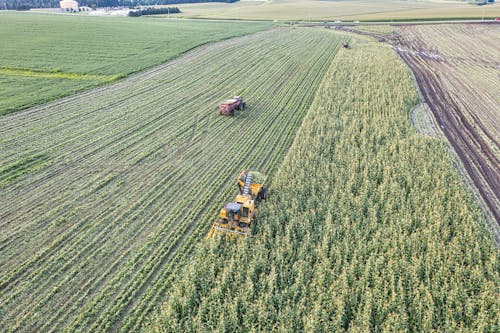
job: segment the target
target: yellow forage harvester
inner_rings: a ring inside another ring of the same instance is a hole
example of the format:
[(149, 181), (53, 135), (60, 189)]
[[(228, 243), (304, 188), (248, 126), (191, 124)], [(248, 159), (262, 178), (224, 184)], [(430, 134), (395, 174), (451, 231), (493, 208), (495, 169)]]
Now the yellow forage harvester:
[(246, 236), (250, 236), (251, 228), (251, 224), (253, 220), (257, 215), (257, 206), (261, 199), (266, 199), (266, 189), (264, 186), (265, 177), (260, 172), (254, 171), (244, 170), (240, 174), (237, 180), (239, 192), (234, 201), (228, 203), (221, 209), (218, 220), (216, 220), (206, 238), (211, 238), (216, 234), (225, 234), (229, 236), (239, 235)]

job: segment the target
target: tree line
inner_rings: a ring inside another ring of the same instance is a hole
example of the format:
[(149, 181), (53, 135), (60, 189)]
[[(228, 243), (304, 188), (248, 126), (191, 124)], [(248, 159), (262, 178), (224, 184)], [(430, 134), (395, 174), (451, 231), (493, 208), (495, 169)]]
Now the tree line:
[(134, 10), (130, 11), (128, 16), (133, 17), (137, 17), (145, 15), (166, 14), (172, 14), (179, 13), (181, 12), (179, 8), (177, 7), (164, 7), (160, 8), (150, 7), (144, 9)]
[[(162, 5), (166, 5), (186, 3), (216, 2), (232, 3), (239, 0), (77, 0), (81, 6), (87, 6), (92, 7), (92, 5), (99, 7), (126, 7), (141, 6)], [(27, 10), (31, 8), (59, 8), (59, 0), (0, 0), (0, 9), (11, 10)]]

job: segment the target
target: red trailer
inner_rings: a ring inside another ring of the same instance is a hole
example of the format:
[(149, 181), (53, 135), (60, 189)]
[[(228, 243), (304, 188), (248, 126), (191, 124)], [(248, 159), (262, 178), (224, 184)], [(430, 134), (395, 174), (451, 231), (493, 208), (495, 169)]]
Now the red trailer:
[(245, 107), (245, 103), (241, 96), (237, 96), (232, 97), (234, 98), (228, 99), (219, 104), (219, 110), (221, 115), (229, 115), (234, 116), (235, 109), (236, 110), (243, 110)]

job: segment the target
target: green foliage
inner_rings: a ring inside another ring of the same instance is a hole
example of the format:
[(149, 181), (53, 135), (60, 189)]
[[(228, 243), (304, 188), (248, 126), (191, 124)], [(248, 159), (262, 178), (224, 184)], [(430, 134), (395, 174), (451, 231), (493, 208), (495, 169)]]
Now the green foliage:
[(0, 116), (45, 102), (73, 93), (102, 84), (105, 81), (99, 80), (86, 80), (59, 78), (48, 78), (41, 76), (33, 76), (3, 75), (0, 72)]
[(131, 10), (128, 15), (128, 16), (133, 17), (137, 17), (149, 15), (168, 14), (176, 14), (181, 12), (178, 7), (162, 7), (158, 8), (154, 7), (148, 7), (144, 9)]
[(173, 58), (199, 45), (254, 32), (268, 28), (270, 24), (262, 23), (191, 21), (187, 20), (178, 21), (104, 17), (6, 13), (0, 13), (0, 39), (2, 43), (2, 52), (0, 52), (0, 115), (99, 85), (164, 62)]
[(500, 313), (498, 305), (499, 270), (498, 251), (443, 147), (437, 140), (415, 134), (409, 122), (408, 112), (417, 101), (417, 96), (406, 69), (389, 48), (364, 41), (352, 43), (352, 48), (338, 53), (281, 166), (273, 178), (268, 201), (262, 205), (255, 238), (230, 241), (209, 242), (200, 250), (168, 296), (162, 309), (148, 329), (156, 332), (231, 331), (386, 332), (472, 331), (477, 332), (497, 332)]

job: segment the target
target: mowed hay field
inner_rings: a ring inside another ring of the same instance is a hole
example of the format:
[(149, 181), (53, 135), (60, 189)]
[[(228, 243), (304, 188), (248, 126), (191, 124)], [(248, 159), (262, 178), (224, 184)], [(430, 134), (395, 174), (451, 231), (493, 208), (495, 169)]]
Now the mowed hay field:
[(224, 3), (179, 4), (182, 13), (174, 15), (181, 17), (206, 18), (241, 19), (268, 20), (344, 20), (351, 21), (356, 20), (369, 21), (382, 20), (389, 21), (393, 20), (469, 18), (495, 17), (500, 16), (500, 4), (481, 6), (472, 5), (465, 2), (432, 0), (424, 1), (374, 0), (271, 0), (271, 1), (246, 0), (228, 4)]
[(199, 45), (246, 34), (269, 28), (270, 23), (253, 23), (176, 20), (161, 20), (145, 18), (97, 17), (0, 12), (0, 39), (1, 43), (0, 62), (0, 115), (11, 112), (106, 83), (171, 59)]
[[(173, 61), (110, 85), (35, 108), (3, 116), (0, 125), (1, 190), (0, 195), (0, 276), (2, 331), (72, 331), (135, 330), (143, 324), (147, 314), (164, 300), (164, 296), (179, 268), (187, 264), (193, 248), (202, 242), (220, 208), (236, 191), (235, 179), (241, 169), (251, 167), (271, 176), (286, 153), (324, 75), (345, 37), (324, 29), (282, 28), (201, 47)], [(220, 100), (234, 94), (245, 96), (249, 108), (234, 117), (220, 117), (216, 106)]]
[(349, 50), (342, 49), (333, 61), (299, 130), (283, 162), (273, 177), (267, 201), (262, 205), (254, 239), (227, 241), (223, 238), (207, 243), (193, 257), (192, 262), (166, 298), (165, 305), (148, 327), (153, 332), (488, 332), (498, 332), (499, 252), (486, 228), (476, 207), (456, 171), (444, 145), (436, 139), (418, 134), (412, 128), (408, 115), (418, 98), (408, 71), (392, 50), (385, 45), (354, 37)]

